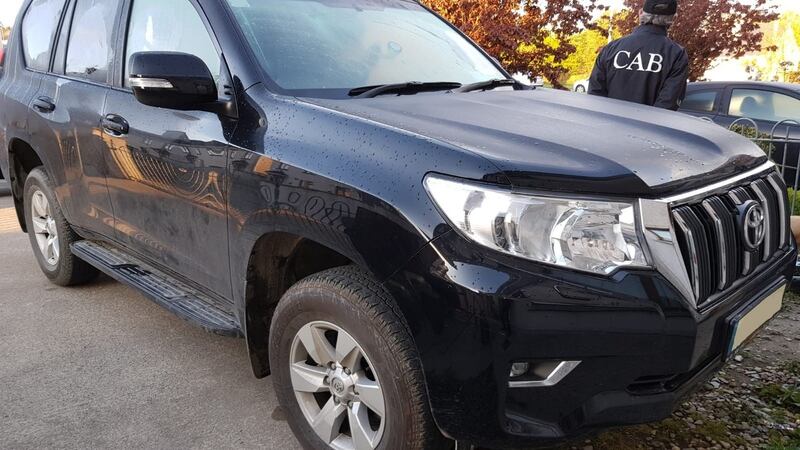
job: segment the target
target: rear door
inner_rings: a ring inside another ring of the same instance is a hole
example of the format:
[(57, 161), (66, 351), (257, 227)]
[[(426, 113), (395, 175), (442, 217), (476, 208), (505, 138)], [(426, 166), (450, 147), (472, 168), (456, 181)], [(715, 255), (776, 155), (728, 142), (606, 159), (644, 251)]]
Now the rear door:
[[(29, 110), (36, 97), (43, 76), (50, 68), (53, 52), (54, 41), (65, 9), (66, 0), (33, 0), (23, 4), (24, 12), (17, 26), (19, 39), (14, 41), (9, 54), (4, 56), (4, 65), (8, 64), (9, 73), (4, 75), (0, 81), (3, 100), (0, 116), (4, 129), (0, 131), (0, 144), (7, 144), (15, 137), (30, 143), (34, 138), (38, 138), (38, 133), (32, 133), (29, 123), (31, 114)], [(47, 168), (51, 168), (53, 164), (49, 157), (48, 148), (55, 148), (55, 142), (40, 141), (45, 147), (37, 146), (38, 152)], [(12, 187), (16, 196), (21, 197), (25, 179), (18, 179)], [(9, 165), (14, 163), (9, 160)]]
[(800, 165), (800, 93), (784, 90), (777, 87), (771, 89), (760, 85), (755, 86), (743, 84), (730, 86), (727, 90), (723, 106), (723, 113), (720, 117), (720, 122), (726, 126), (737, 125), (735, 131), (746, 134), (750, 138), (756, 134), (752, 131), (754, 123), (758, 130), (758, 137), (754, 139), (759, 145), (779, 166), (783, 171), (784, 179), (789, 186), (800, 186), (800, 173), (797, 169)]
[[(29, 107), (37, 92), (41, 81), (41, 74), (49, 70), (52, 53), (52, 48), (66, 0), (34, 0), (30, 3), (24, 2), (24, 12), (12, 34), (10, 45), (4, 51), (0, 80), (0, 143), (3, 147), (0, 151), (3, 169), (8, 169), (8, 145), (13, 139), (17, 138), (30, 143), (31, 133), (28, 125)], [(17, 180), (12, 186), (15, 195), (21, 196), (22, 185), (25, 180)]]
[[(127, 85), (127, 61), (134, 52), (171, 51), (193, 54), (203, 60), (216, 77), (228, 79), (217, 44), (198, 5), (189, 0), (132, 0), (121, 58), (122, 67), (116, 89), (109, 95), (104, 112), (105, 120), (115, 122), (102, 132), (110, 145), (106, 153), (109, 166), (109, 188), (115, 213), (117, 238), (129, 249), (224, 297), (230, 297), (227, 228), (226, 169), (229, 146), (228, 141), (236, 123), (214, 113), (202, 111), (178, 111), (144, 105), (138, 102)], [(224, 95), (223, 83), (219, 82), (219, 92)]]
[(723, 100), (720, 117), (720, 122), (729, 126), (735, 122), (739, 124), (749, 124), (752, 128), (751, 120), (757, 124), (761, 133), (771, 134), (772, 128), (780, 122), (787, 121), (800, 122), (800, 93), (768, 88), (758, 85), (754, 86), (744, 84), (729, 86), (726, 90)]
[(59, 33), (51, 70), (43, 74), (39, 90), (32, 104), (30, 126), (37, 131), (32, 143), (35, 147), (48, 149), (46, 153), (57, 159), (52, 165), (51, 176), (56, 187), (56, 194), (68, 220), (72, 225), (102, 236), (113, 237), (113, 216), (105, 178), (106, 167), (103, 152), (103, 137), (99, 129), (114, 58), (113, 44), (122, 0), (70, 0), (65, 10), (64, 20)]

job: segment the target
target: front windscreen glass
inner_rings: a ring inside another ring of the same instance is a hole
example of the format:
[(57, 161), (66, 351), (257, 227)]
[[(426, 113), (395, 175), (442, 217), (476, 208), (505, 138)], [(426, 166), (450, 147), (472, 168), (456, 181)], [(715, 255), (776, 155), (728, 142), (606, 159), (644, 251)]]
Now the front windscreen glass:
[(251, 0), (227, 0), (263, 68), (275, 84), (292, 95), (346, 98), (350, 88), (409, 82), (456, 82), (464, 85), (493, 79), (506, 78), (487, 57), (447, 24), (415, 2), (402, 0), (295, 0), (273, 1)]

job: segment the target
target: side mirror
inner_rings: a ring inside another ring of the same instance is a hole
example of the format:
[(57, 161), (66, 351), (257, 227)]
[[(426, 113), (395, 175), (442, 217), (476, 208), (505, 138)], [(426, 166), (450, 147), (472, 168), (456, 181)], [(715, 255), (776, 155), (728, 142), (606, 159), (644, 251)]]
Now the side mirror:
[(182, 110), (195, 109), (205, 109), (208, 105), (217, 101), (218, 95), (216, 84), (206, 64), (196, 56), (184, 53), (172, 52), (140, 52), (132, 54), (129, 61), (129, 83), (137, 100), (143, 104), (151, 106)]

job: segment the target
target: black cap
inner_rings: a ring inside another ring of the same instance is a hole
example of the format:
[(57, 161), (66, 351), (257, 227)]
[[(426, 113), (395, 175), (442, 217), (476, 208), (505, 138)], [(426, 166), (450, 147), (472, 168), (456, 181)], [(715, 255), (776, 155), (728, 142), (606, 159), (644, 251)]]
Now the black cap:
[(645, 0), (643, 11), (647, 13), (658, 15), (673, 15), (677, 13), (677, 0)]

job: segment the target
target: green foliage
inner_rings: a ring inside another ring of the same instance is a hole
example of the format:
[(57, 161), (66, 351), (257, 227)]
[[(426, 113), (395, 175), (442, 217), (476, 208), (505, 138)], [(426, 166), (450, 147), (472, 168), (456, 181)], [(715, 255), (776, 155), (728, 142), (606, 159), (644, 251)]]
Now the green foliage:
[[(764, 36), (762, 42), (762, 50), (758, 57), (748, 59), (748, 64), (757, 69), (761, 79), (769, 81), (775, 79), (783, 81), (796, 82), (800, 72), (800, 61), (796, 61), (798, 49), (800, 45), (800, 14), (788, 11), (782, 13), (777, 21), (762, 25)], [(783, 63), (789, 63), (789, 67), (784, 67)]]
[(783, 435), (776, 431), (771, 432), (770, 435), (769, 440), (765, 448), (767, 450), (800, 450), (800, 429), (796, 429), (787, 435)]
[(763, 150), (766, 154), (771, 155), (775, 150), (775, 145), (770, 141), (771, 137), (769, 133), (759, 132), (748, 123), (740, 124), (735, 125), (729, 130), (755, 141), (753, 142)]
[(790, 361), (783, 364), (781, 368), (792, 375), (800, 378), (800, 360), (796, 360), (794, 361)]
[(782, 385), (773, 383), (765, 386), (759, 389), (758, 393), (761, 398), (774, 404), (796, 413), (800, 413), (800, 386)]
[[(561, 63), (561, 66), (569, 75), (564, 84), (569, 87), (573, 86), (575, 82), (582, 80), (588, 79), (593, 69), (597, 56), (602, 48), (608, 43), (609, 37), (609, 28), (611, 25), (611, 19), (610, 15), (606, 13), (596, 21), (596, 28), (586, 29), (578, 33), (571, 36), (568, 40), (569, 44), (573, 46), (575, 50), (568, 58)], [(622, 36), (618, 29), (611, 27), (611, 39), (618, 39)]]
[(800, 216), (800, 191), (796, 191), (792, 188), (788, 188), (788, 194), (789, 202), (792, 203), (792, 216)]

